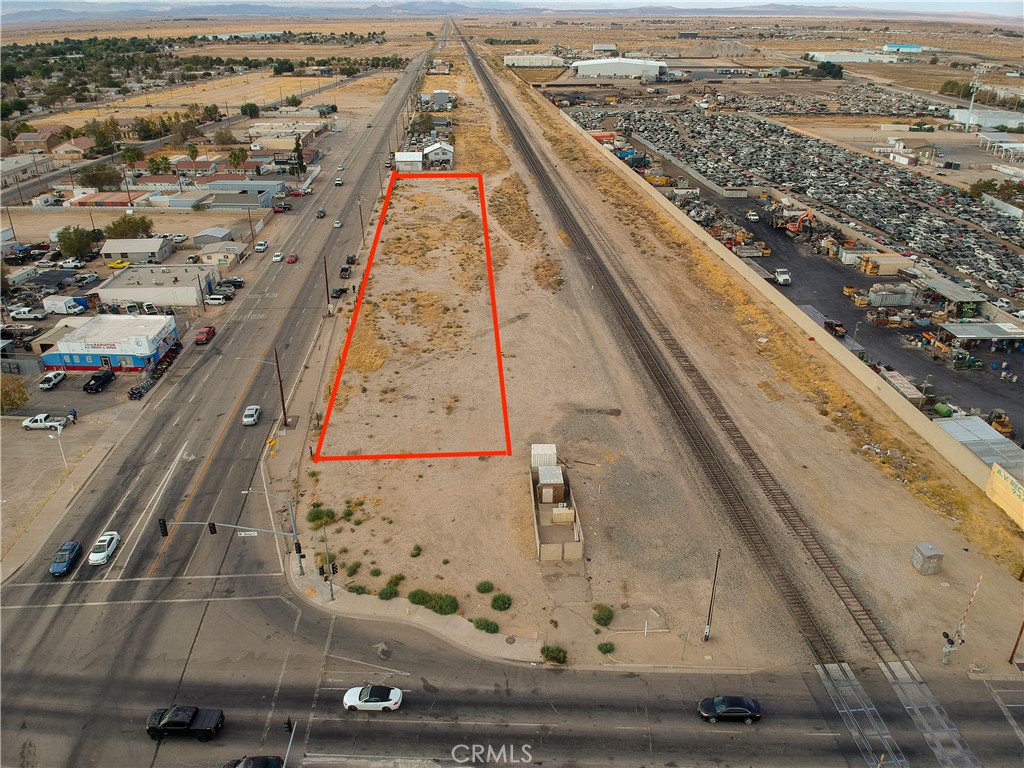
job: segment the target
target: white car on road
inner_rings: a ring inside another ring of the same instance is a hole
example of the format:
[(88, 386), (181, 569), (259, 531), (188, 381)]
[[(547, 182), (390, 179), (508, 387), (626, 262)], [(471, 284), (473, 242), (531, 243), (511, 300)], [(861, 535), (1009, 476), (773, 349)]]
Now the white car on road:
[(258, 405), (249, 405), (244, 410), (242, 418), (242, 424), (248, 426), (254, 425), (258, 424), (261, 413), (261, 407)]
[(280, 262), (284, 260), (284, 252), (276, 252), (272, 258), (272, 262)]
[(101, 535), (92, 548), (89, 554), (88, 561), (89, 565), (102, 565), (107, 563), (109, 559), (113, 554), (120, 541), (120, 534), (116, 531), (107, 531)]
[(346, 709), (352, 711), (362, 710), (387, 712), (398, 709), (401, 705), (403, 698), (401, 689), (378, 685), (368, 685), (349, 689), (344, 696), (343, 703)]

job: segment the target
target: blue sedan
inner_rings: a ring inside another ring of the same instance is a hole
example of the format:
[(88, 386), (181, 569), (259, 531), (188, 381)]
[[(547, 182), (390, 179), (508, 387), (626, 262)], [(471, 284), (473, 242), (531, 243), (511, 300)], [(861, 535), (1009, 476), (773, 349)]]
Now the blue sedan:
[(76, 541), (69, 541), (62, 546), (55, 555), (50, 566), (50, 574), (56, 577), (67, 575), (73, 568), (82, 553), (82, 547), (80, 543)]

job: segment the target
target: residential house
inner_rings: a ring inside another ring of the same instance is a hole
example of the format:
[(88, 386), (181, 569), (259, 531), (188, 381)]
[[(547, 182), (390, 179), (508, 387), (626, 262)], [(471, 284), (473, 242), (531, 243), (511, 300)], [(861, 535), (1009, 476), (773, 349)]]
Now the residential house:
[(33, 151), (39, 151), (47, 153), (51, 152), (56, 147), (61, 144), (61, 137), (52, 133), (29, 132), (19, 134), (14, 140), (14, 144), (18, 152), (25, 153)]
[(95, 140), (86, 136), (76, 137), (54, 147), (53, 152), (54, 161), (59, 165), (63, 166), (67, 166), (85, 159), (87, 152), (96, 146)]
[(451, 169), (454, 157), (454, 147), (443, 140), (429, 145), (423, 151), (423, 155), (424, 165), (431, 168), (438, 168)]
[(217, 162), (212, 160), (200, 160), (181, 160), (175, 163), (173, 167), (176, 173), (180, 176), (191, 176), (191, 177), (212, 175), (216, 173), (218, 169)]

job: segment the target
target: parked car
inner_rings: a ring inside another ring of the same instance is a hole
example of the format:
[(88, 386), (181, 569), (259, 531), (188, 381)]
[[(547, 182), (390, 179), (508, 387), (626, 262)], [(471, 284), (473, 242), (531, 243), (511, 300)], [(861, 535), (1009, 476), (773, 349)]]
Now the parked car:
[(67, 259), (59, 263), (60, 268), (65, 269), (77, 269), (82, 268), (86, 266), (85, 262), (77, 259)]
[(285, 261), (289, 264), (297, 263), (299, 259), (298, 255), (294, 253), (290, 253)]
[(52, 371), (46, 374), (39, 383), (39, 390), (48, 391), (53, 389), (66, 379), (67, 375), (65, 371), (58, 370), (56, 371)]
[(242, 418), (242, 424), (248, 426), (257, 425), (259, 421), (261, 413), (261, 407), (258, 405), (249, 405), (244, 410)]
[(83, 387), (83, 391), (90, 394), (95, 394), (103, 391), (109, 384), (115, 380), (116, 376), (113, 370), (108, 368), (96, 372)]
[(115, 261), (109, 262), (105, 264), (106, 267), (117, 270), (126, 268), (132, 264), (130, 260), (120, 259)]
[(14, 320), (43, 320), (48, 316), (48, 312), (42, 309), (20, 308), (11, 311), (10, 318)]
[(75, 277), (75, 281), (80, 287), (98, 281), (99, 275), (95, 273), (83, 273)]
[(236, 288), (244, 287), (245, 282), (244, 278), (237, 276), (230, 276), (222, 279), (222, 284), (231, 285)]
[(173, 240), (174, 243), (182, 243), (186, 242), (189, 238), (188, 234), (183, 234), (179, 233), (174, 235)]
[(223, 305), (227, 303), (228, 299), (226, 295), (220, 294), (210, 294), (205, 298), (205, 303), (209, 305)]
[(343, 179), (339, 177), (335, 179), (334, 185), (335, 187), (339, 187), (343, 186)]
[(824, 327), (829, 333), (838, 338), (844, 337), (848, 334), (844, 324), (838, 321), (828, 319), (824, 321)]
[(283, 206), (279, 205), (275, 205), (273, 209), (274, 213), (283, 213), (285, 212), (285, 208)]
[(346, 293), (347, 289), (337, 287), (332, 289), (330, 293), (331, 298), (336, 299), (340, 298)]
[(66, 426), (67, 422), (66, 417), (54, 416), (44, 413), (23, 420), (22, 425), (26, 431), (45, 429), (55, 431)]
[(120, 534), (116, 531), (107, 531), (101, 535), (92, 548), (88, 557), (88, 565), (105, 565), (116, 549), (120, 541)]
[(761, 719), (762, 713), (759, 702), (749, 697), (735, 696), (716, 696), (700, 700), (697, 707), (698, 714), (707, 722), (714, 723), (720, 720), (737, 720), (750, 724)]
[(304, 197), (306, 193), (304, 191), (300, 190), (294, 190), (289, 193), (289, 196), (294, 197)]
[(273, 255), (272, 260), (274, 262), (280, 262), (284, 260), (284, 252), (277, 252)]
[(212, 341), (216, 334), (216, 327), (211, 325), (198, 328), (195, 335), (194, 342), (197, 345), (207, 344)]
[(216, 286), (216, 293), (223, 295), (230, 300), (234, 295), (235, 291), (235, 287), (231, 284), (223, 282)]
[(339, 271), (339, 275), (341, 279), (349, 279), (351, 275), (351, 267), (347, 265), (341, 267)]
[(354, 254), (350, 254), (346, 256), (345, 261), (346, 265), (355, 265), (357, 261), (357, 256)]
[(352, 711), (364, 710), (369, 711), (380, 711), (387, 712), (398, 709), (401, 705), (403, 698), (401, 689), (378, 685), (366, 685), (366, 686), (350, 688), (343, 697), (343, 704), (346, 709)]
[(254, 756), (231, 760), (225, 764), (223, 768), (284, 768), (284, 758), (271, 756)]
[(269, 245), (268, 241), (262, 240), (255, 244), (254, 251), (260, 253), (264, 252), (268, 250)]
[(83, 551), (80, 543), (76, 541), (69, 541), (62, 545), (53, 558), (49, 570), (50, 574), (55, 577), (66, 576), (72, 569)]

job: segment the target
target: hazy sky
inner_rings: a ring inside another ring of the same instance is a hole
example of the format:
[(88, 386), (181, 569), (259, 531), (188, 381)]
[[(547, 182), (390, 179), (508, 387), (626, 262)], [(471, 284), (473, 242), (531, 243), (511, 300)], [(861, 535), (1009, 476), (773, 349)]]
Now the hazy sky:
[[(551, 0), (547, 2), (538, 0), (530, 5), (554, 8), (563, 7), (577, 9), (585, 7), (628, 7), (665, 5), (680, 8), (730, 8), (739, 7), (755, 9), (759, 6), (770, 4), (785, 6), (836, 6), (877, 10), (879, 16), (884, 16), (885, 10), (916, 11), (932, 13), (952, 12), (957, 13), (972, 12), (1010, 16), (1024, 24), (1024, 5), (1018, 0), (929, 0), (774, 0), (773, 4), (765, 0), (637, 0), (633, 2), (626, 0)], [(472, 0), (479, 3), (487, 0)]]

